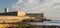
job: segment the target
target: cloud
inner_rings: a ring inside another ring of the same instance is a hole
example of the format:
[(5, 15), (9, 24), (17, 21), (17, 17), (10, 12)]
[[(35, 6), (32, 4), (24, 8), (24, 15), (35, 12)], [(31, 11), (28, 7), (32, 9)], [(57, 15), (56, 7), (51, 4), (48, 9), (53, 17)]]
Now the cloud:
[[(16, 8), (21, 8), (22, 7), (23, 9), (23, 5), (26, 9), (29, 5), (29, 7), (33, 4), (38, 2), (34, 0), (19, 0), (15, 3), (17, 4), (14, 4), (14, 8), (16, 5)], [(27, 6), (27, 7), (26, 8), (26, 6)]]
[[(50, 7), (54, 2), (54, 0), (19, 0), (16, 2), (17, 3), (13, 5), (13, 8), (20, 8), (24, 10), (26, 11), (33, 12), (31, 11), (35, 12), (35, 10), (39, 11), (40, 9), (40, 11), (44, 11), (46, 9), (50, 9), (52, 7)], [(25, 9), (26, 9), (27, 10), (25, 10)], [(39, 10), (37, 10), (37, 9), (38, 9)]]
[[(60, 0), (18, 0), (15, 4), (13, 4), (13, 6), (11, 7), (16, 8), (16, 9), (21, 8), (23, 10), (29, 13), (33, 13), (33, 12), (35, 13), (36, 11), (37, 13), (44, 12), (47, 17), (55, 17), (55, 16), (60, 16), (60, 15), (57, 15), (60, 14), (60, 13), (59, 13), (60, 11), (59, 11), (60, 8), (59, 8), (60, 7)], [(51, 15), (53, 15), (51, 16)], [(58, 13), (58, 14), (57, 13)]]

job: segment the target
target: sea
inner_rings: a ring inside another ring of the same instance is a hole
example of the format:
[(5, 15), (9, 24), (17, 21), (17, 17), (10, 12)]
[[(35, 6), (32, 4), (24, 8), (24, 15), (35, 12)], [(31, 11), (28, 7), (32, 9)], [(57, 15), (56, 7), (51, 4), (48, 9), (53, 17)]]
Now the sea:
[(60, 20), (52, 20), (50, 21), (39, 22), (23, 22), (25, 23), (33, 25), (39, 25), (50, 26), (60, 26)]

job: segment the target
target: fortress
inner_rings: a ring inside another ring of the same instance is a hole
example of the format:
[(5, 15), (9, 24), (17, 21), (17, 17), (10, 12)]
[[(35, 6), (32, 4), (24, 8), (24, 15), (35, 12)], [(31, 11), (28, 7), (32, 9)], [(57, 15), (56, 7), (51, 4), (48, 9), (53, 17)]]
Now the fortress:
[(0, 28), (13, 27), (11, 26), (16, 27), (19, 25), (13, 23), (21, 22), (25, 19), (29, 19), (34, 18), (43, 19), (44, 16), (43, 13), (26, 13), (23, 11), (19, 9), (18, 10), (13, 12), (9, 12), (9, 9), (7, 8), (5, 8), (5, 12), (4, 13), (0, 13)]

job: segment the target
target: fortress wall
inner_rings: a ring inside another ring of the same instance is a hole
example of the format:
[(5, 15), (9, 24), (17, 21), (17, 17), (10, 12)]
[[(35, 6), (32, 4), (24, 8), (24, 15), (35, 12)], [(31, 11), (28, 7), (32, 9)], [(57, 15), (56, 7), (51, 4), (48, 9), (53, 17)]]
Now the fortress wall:
[(0, 16), (0, 23), (1, 21), (8, 22), (20, 22), (25, 19), (29, 19), (31, 17), (25, 16), (25, 17), (13, 16)]

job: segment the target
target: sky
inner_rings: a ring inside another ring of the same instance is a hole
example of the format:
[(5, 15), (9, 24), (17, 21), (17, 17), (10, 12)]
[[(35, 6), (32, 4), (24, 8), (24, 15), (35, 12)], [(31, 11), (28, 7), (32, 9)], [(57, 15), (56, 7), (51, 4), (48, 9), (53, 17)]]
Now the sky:
[(7, 8), (12, 9), (10, 11), (14, 10), (12, 8), (12, 4), (18, 1), (16, 0), (0, 0), (0, 13), (3, 12), (4, 12), (4, 8)]
[(9, 8), (9, 11), (15, 11), (19, 8), (24, 11), (28, 13), (44, 13), (44, 14), (47, 18), (52, 17), (60, 17), (60, 0), (0, 0), (0, 12), (4, 12), (4, 8), (7, 7)]

